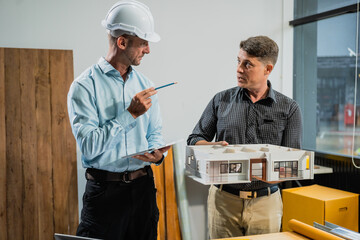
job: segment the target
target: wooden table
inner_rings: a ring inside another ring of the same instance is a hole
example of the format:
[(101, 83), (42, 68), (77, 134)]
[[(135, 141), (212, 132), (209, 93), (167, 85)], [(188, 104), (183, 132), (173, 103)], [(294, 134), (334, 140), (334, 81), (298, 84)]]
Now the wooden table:
[(257, 235), (245, 236), (241, 237), (227, 238), (223, 238), (220, 240), (234, 240), (238, 239), (259, 240), (309, 240), (309, 238), (307, 238), (301, 235), (294, 232), (281, 232), (277, 233), (274, 233)]

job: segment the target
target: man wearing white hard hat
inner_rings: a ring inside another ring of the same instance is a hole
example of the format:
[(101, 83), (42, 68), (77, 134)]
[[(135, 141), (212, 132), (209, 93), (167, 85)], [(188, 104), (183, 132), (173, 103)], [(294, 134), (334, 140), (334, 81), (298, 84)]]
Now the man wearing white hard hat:
[(108, 30), (109, 50), (106, 57), (101, 57), (98, 62), (86, 70), (72, 83), (68, 95), (68, 110), (72, 131), (82, 154), (82, 163), (86, 171), (87, 182), (83, 200), (83, 208), (81, 214), (81, 220), (76, 235), (102, 239), (156, 239), (159, 213), (156, 203), (156, 191), (150, 164), (161, 164), (169, 147), (161, 148), (150, 153), (146, 152), (142, 155), (130, 157), (126, 156), (145, 150), (162, 146), (164, 142), (161, 134), (162, 124), (157, 95), (152, 82), (142, 74), (132, 67), (140, 64), (143, 57), (150, 53), (149, 42), (157, 42), (161, 39), (158, 34), (154, 32), (154, 21), (148, 6), (136, 1), (120, 1), (111, 8), (101, 24)]

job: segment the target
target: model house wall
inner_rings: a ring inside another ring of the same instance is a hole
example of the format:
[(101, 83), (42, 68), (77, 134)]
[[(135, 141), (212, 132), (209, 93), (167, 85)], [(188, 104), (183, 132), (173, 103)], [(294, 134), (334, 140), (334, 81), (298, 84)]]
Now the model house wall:
[(223, 146), (215, 145), (187, 146), (186, 153), (186, 161), (185, 165), (187, 174), (197, 181), (206, 185), (210, 184), (241, 183), (250, 182), (254, 178), (266, 181), (277, 181), (313, 179), (314, 175), (314, 152), (268, 144), (250, 144), (248, 145), (233, 145)]

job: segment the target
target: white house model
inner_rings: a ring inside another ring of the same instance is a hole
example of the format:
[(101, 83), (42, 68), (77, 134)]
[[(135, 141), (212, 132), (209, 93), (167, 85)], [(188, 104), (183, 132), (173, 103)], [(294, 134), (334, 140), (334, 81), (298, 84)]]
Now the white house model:
[(292, 180), (313, 179), (314, 175), (314, 152), (303, 150), (267, 144), (250, 144), (246, 145), (230, 145), (226, 146), (214, 145), (208, 145), (186, 146), (186, 173), (195, 180), (203, 184), (245, 183), (246, 182), (251, 182), (251, 178), (255, 178), (267, 181), (281, 181)]

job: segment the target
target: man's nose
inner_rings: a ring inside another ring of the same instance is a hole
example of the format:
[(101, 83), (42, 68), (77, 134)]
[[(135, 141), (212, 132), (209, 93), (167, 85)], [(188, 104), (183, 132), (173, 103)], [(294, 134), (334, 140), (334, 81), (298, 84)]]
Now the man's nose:
[(241, 64), (238, 64), (237, 67), (237, 72), (243, 72), (243, 68)]
[(144, 50), (145, 55), (146, 54), (149, 54), (150, 53), (150, 49), (149, 45), (147, 45)]

